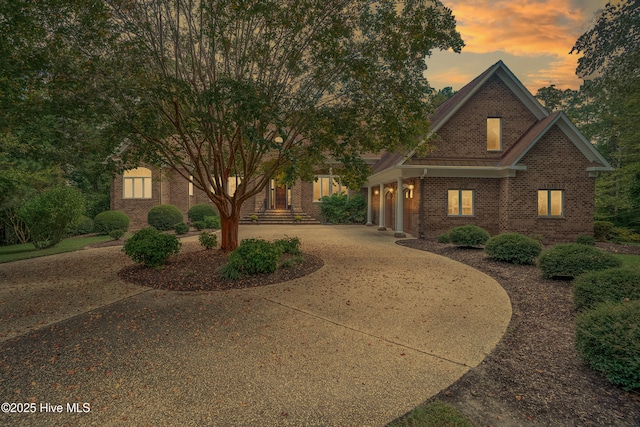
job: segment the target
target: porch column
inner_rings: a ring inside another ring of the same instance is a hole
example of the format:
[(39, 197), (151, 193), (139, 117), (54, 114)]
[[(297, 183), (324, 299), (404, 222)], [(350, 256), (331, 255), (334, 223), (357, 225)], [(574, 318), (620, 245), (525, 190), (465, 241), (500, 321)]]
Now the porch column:
[(385, 204), (384, 189), (384, 185), (382, 182), (379, 186), (379, 210), (378, 231), (384, 231), (386, 230), (385, 223)]
[(403, 186), (403, 182), (402, 178), (397, 178), (396, 201), (395, 230), (394, 237), (401, 238), (407, 237), (403, 230), (403, 201), (404, 195)]
[(372, 220), (372, 189), (369, 185), (369, 187), (367, 187), (367, 221), (366, 225), (368, 226), (372, 226), (373, 225)]

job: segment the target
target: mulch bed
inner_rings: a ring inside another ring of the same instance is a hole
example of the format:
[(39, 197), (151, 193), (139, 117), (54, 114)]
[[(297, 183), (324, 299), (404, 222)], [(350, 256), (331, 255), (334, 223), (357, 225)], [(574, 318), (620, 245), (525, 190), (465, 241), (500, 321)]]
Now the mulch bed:
[[(571, 283), (544, 279), (536, 266), (520, 266), (489, 260), (481, 249), (464, 249), (433, 241), (415, 240), (404, 240), (397, 242), (402, 245), (439, 254), (471, 266), (494, 278), (506, 291), (511, 299), (513, 314), (506, 333), (491, 354), (480, 364), (434, 398), (451, 404), (481, 425), (506, 426), (531, 425), (560, 426), (640, 426), (640, 393), (626, 392), (614, 386), (580, 360), (574, 349), (575, 316), (572, 299)], [(599, 242), (598, 246), (611, 252), (640, 255), (640, 246), (620, 245)]]
[[(323, 262), (319, 257), (309, 254), (302, 254), (303, 261), (287, 267), (279, 268), (275, 273), (246, 276), (238, 280), (224, 280), (219, 277), (218, 270), (227, 262), (227, 255), (219, 250), (199, 250), (181, 254), (171, 257), (166, 265), (160, 268), (146, 268), (140, 265), (130, 265), (120, 270), (118, 274), (121, 279), (140, 285), (160, 289), (178, 291), (217, 291), (253, 287), (277, 283), (290, 280), (307, 275), (323, 266)], [(284, 261), (290, 257), (286, 254), (280, 261)]]

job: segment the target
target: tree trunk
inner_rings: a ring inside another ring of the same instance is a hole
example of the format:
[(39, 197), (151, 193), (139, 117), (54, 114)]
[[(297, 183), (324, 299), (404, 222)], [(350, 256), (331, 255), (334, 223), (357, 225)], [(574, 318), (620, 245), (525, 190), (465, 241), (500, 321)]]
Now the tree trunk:
[(236, 249), (239, 243), (238, 238), (238, 232), (240, 217), (240, 211), (234, 209), (229, 216), (221, 215), (221, 249), (226, 252), (230, 252)]

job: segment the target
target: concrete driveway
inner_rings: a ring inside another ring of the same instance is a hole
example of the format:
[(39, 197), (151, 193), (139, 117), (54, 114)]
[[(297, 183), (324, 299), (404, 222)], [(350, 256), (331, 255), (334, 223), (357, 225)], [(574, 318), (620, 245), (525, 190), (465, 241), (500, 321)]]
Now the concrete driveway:
[[(511, 316), (510, 298), (492, 278), (460, 263), (436, 255), (396, 245), (392, 233), (361, 226), (278, 226), (254, 225), (241, 227), (241, 237), (279, 238), (285, 235), (301, 237), (303, 250), (320, 256), (326, 265), (307, 277), (264, 287), (223, 292), (185, 293), (154, 290), (123, 283), (114, 274), (128, 261), (118, 248), (102, 248), (0, 265), (0, 395), (3, 402), (28, 403), (34, 414), (0, 413), (0, 425), (199, 425), (242, 426), (252, 425), (333, 426), (382, 426), (412, 409), (452, 383), (483, 360), (503, 335)], [(47, 263), (68, 263), (67, 274), (47, 275)]]

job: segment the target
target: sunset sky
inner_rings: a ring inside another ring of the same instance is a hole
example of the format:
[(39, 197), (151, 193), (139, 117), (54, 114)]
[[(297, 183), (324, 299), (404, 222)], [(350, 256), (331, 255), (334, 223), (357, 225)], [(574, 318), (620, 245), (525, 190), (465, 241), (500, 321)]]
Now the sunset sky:
[(432, 87), (440, 89), (450, 85), (456, 91), (497, 61), (502, 60), (534, 95), (539, 88), (553, 84), (560, 89), (578, 89), (582, 82), (575, 74), (578, 55), (569, 53), (579, 36), (592, 27), (598, 12), (606, 5), (607, 0), (442, 0), (443, 4), (452, 10), (457, 22), (457, 28), (466, 44), (461, 54), (436, 51), (427, 61), (428, 69), (426, 76)]

